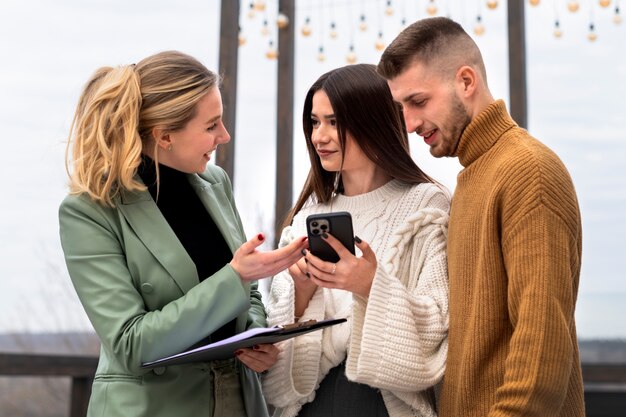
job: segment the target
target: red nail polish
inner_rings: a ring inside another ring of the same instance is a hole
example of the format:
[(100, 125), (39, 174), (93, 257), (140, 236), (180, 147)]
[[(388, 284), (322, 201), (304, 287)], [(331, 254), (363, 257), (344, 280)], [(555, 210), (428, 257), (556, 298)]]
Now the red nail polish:
[(265, 240), (264, 239), (264, 235), (261, 233), (260, 232), (257, 236), (257, 238), (261, 241)]
[(301, 242), (304, 242), (309, 238), (305, 236), (305, 238), (304, 236), (301, 240)]
[(237, 356), (241, 355), (243, 352), (242, 350), (238, 350), (233, 353)]

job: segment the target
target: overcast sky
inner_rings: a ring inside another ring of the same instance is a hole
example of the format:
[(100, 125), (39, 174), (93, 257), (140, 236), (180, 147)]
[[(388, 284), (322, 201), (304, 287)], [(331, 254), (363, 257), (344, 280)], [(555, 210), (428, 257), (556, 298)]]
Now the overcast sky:
[[(219, 1), (109, 0), (3, 0), (0, 6), (0, 123), (4, 138), (0, 159), (2, 200), (0, 222), (0, 331), (85, 329), (89, 326), (69, 284), (58, 240), (57, 207), (66, 193), (64, 157), (66, 135), (81, 87), (98, 66), (130, 64), (160, 50), (177, 49), (195, 56), (213, 70), (218, 68)], [(542, 1), (538, 7), (526, 7), (529, 131), (557, 152), (572, 174), (582, 209), (584, 233), (583, 264), (577, 316), (580, 337), (626, 337), (626, 329), (621, 320), (626, 314), (626, 162), (626, 82), (626, 24), (614, 25), (612, 9), (601, 9), (595, 1), (581, 1), (581, 9), (574, 15), (565, 10), (565, 1)], [(236, 199), (249, 236), (260, 231), (270, 234), (273, 223), (276, 71), (276, 62), (264, 58), (270, 37), (275, 37), (274, 19), (277, 1), (268, 1), (268, 11), (248, 19), (248, 2), (243, 2), (240, 26), (248, 41), (239, 52), (239, 95), (237, 108), (235, 186)], [(424, 16), (428, 1), (393, 1), (394, 16), (384, 15), (385, 0), (331, 1), (298, 0), (296, 23), (298, 34), (308, 15), (313, 33), (308, 39), (298, 35), (296, 46), (294, 196), (298, 192), (308, 168), (300, 122), (302, 101), (310, 84), (325, 71), (344, 64), (351, 40), (359, 62), (377, 63), (380, 52), (373, 47), (380, 30), (388, 43), (399, 30), (403, 10), (408, 22)], [(508, 75), (505, 1), (495, 10), (488, 10), (484, 2), (450, 1), (437, 1), (440, 13), (451, 16), (471, 31), (479, 12), (486, 32), (476, 39), (486, 60), (489, 83), (494, 96), (508, 101)], [(420, 138), (411, 136), (412, 152), (420, 167), (453, 190), (459, 166), (455, 159), (434, 160)], [(557, 16), (564, 34), (559, 40), (552, 35), (554, 21)], [(587, 41), (589, 23), (593, 20), (598, 38), (594, 43)], [(358, 31), (359, 15), (365, 14), (368, 32)], [(319, 44), (325, 45), (326, 62), (317, 61)], [(327, 35), (333, 19), (339, 36), (333, 40)], [(268, 19), (269, 37), (260, 35), (264, 19)]]

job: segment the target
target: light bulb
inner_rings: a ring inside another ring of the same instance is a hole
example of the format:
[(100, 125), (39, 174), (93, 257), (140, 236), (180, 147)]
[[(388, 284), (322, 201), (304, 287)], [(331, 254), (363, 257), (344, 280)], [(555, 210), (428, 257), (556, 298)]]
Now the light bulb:
[(329, 34), (332, 39), (336, 39), (338, 35), (338, 33), (336, 29), (336, 23), (334, 22), (332, 22), (330, 27), (331, 27), (330, 33)]
[(267, 20), (265, 20), (261, 29), (261, 32), (262, 36), (268, 36), (270, 32), (268, 27), (268, 23)]
[(254, 3), (254, 8), (258, 11), (264, 11), (266, 8), (266, 4), (264, 0), (256, 0)]
[(595, 28), (593, 23), (592, 22), (589, 26), (589, 32), (587, 36), (588, 40), (592, 42), (596, 41), (597, 37), (597, 35), (595, 32)]
[(427, 11), (428, 15), (432, 16), (436, 15), (438, 10), (436, 6), (433, 4), (432, 4), (428, 6)]
[(487, 1), (487, 7), (490, 9), (496, 9), (498, 5), (498, 1), (496, 0), (491, 0)]
[(574, 13), (578, 11), (580, 7), (580, 5), (578, 1), (569, 1), (567, 5), (569, 11), (573, 13)]
[(357, 62), (357, 57), (355, 53), (353, 52), (349, 52), (346, 57), (346, 60), (348, 64), (353, 64)]
[(324, 50), (323, 46), (320, 46), (319, 49), (318, 56), (317, 54), (317, 59), (320, 63), (321, 62), (325, 61), (326, 57), (325, 58)]
[(359, 27), (360, 31), (365, 32), (367, 29), (366, 17), (362, 14), (360, 17), (360, 22)]
[(539, 5), (540, 1), (541, 0), (529, 0), (530, 5), (535, 6)]
[(478, 15), (476, 19), (476, 23), (473, 30), (476, 35), (479, 36), (483, 35), (485, 31), (485, 28), (483, 24), (482, 23), (482, 19), (480, 15)]
[(561, 38), (562, 34), (562, 30), (560, 28), (560, 24), (558, 20), (556, 20), (554, 29), (553, 34), (555, 37), (556, 38)]
[(281, 29), (282, 29), (286, 28), (289, 24), (289, 19), (285, 14), (281, 13), (277, 16), (277, 18), (276, 23), (278, 28)]
[(302, 35), (306, 37), (310, 36), (312, 31), (311, 27), (307, 24), (306, 24), (302, 26), (301, 31)]
[(276, 49), (271, 46), (270, 47), (266, 53), (266, 58), (272, 60), (277, 59), (278, 55), (278, 53)]
[(241, 32), (238, 36), (238, 42), (239, 46), (241, 46), (245, 45), (247, 40), (244, 34), (242, 33)]
[(599, 2), (600, 6), (605, 8), (611, 5), (611, 0), (599, 0)]
[(375, 44), (375, 48), (377, 51), (381, 51), (385, 48), (385, 44), (384, 42), (382, 33), (379, 33), (377, 40)]

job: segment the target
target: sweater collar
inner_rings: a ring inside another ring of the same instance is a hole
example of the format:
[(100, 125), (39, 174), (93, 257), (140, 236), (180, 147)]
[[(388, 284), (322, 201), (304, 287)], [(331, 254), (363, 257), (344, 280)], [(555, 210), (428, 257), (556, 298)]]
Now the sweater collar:
[(460, 162), (463, 167), (467, 167), (473, 162), (488, 151), (506, 131), (517, 125), (507, 112), (505, 104), (503, 100), (497, 100), (488, 106), (471, 121), (462, 134), (456, 152), (451, 156), (458, 156)]

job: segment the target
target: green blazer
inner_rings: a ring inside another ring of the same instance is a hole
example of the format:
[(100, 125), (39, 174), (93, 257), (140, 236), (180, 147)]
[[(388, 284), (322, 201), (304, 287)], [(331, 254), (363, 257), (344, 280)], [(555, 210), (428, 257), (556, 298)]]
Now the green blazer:
[[(90, 417), (122, 417), (144, 416), (157, 417), (212, 416), (212, 375), (206, 363), (157, 368), (153, 370), (141, 369), (141, 363), (176, 353), (191, 346), (236, 317), (237, 332), (266, 325), (266, 315), (256, 283), (244, 283), (230, 265), (226, 265), (212, 276), (200, 282), (193, 262), (147, 191), (139, 192), (121, 192), (113, 207), (106, 207), (93, 201), (85, 194), (67, 196), (59, 208), (60, 235), (68, 271), (79, 298), (101, 342), (101, 351), (88, 411)], [(235, 206), (229, 179), (221, 168), (209, 164), (203, 175), (189, 175), (189, 180), (233, 252), (246, 240), (241, 221)], [(237, 362), (248, 416), (267, 416), (267, 410), (256, 373)]]

